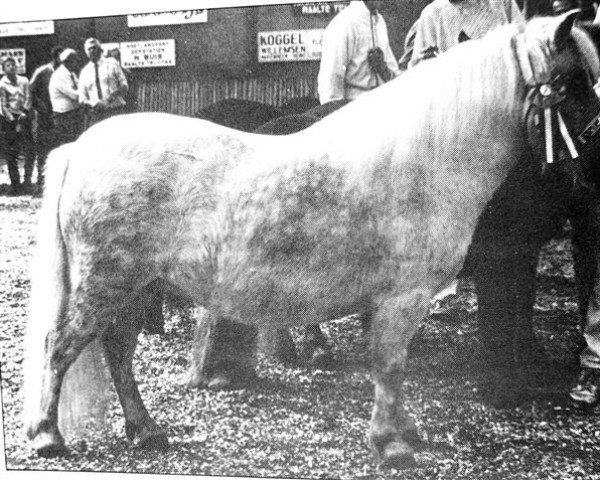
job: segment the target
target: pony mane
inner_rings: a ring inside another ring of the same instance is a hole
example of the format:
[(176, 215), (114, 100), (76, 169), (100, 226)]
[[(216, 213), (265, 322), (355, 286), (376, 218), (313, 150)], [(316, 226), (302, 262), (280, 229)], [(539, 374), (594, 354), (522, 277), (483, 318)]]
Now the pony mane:
[[(491, 32), (483, 38), (462, 43), (437, 58), (422, 62), (391, 82), (361, 96), (339, 111), (319, 122), (330, 127), (325, 136), (329, 139), (335, 135), (335, 130), (342, 131), (345, 139), (354, 136), (369, 138), (368, 143), (384, 144), (392, 138), (397, 140), (393, 147), (399, 159), (427, 157), (431, 163), (439, 156), (442, 161), (448, 161), (448, 150), (458, 145), (463, 146), (462, 154), (472, 150), (474, 155), (485, 152), (491, 143), (482, 140), (506, 137), (506, 129), (512, 127), (511, 138), (514, 145), (505, 147), (519, 150), (526, 143), (521, 122), (526, 83), (515, 45), (518, 35), (524, 36), (527, 53), (536, 77), (555, 70), (553, 46), (549, 27), (556, 18), (538, 18), (530, 21), (526, 26), (506, 25)], [(600, 64), (594, 43), (582, 29), (573, 28), (572, 38), (583, 63), (594, 78), (600, 77)], [(368, 154), (368, 145), (357, 151), (354, 144), (353, 151), (343, 152), (356, 158)]]
[[(480, 40), (472, 40), (459, 45), (437, 58), (423, 62), (391, 82), (361, 96), (339, 111), (332, 114), (320, 122), (323, 126), (327, 125), (331, 128), (328, 137), (334, 136), (336, 129), (342, 131), (345, 138), (355, 135), (369, 139), (368, 143), (384, 144), (392, 138), (396, 140), (394, 147), (398, 158), (425, 156), (434, 161), (433, 153), (445, 151), (465, 138), (478, 138), (481, 131), (491, 135), (500, 128), (519, 123), (525, 85), (512, 44), (513, 37), (519, 33), (517, 27), (509, 25), (500, 28)], [(365, 152), (357, 152), (355, 144), (353, 152), (344, 152), (357, 157)]]

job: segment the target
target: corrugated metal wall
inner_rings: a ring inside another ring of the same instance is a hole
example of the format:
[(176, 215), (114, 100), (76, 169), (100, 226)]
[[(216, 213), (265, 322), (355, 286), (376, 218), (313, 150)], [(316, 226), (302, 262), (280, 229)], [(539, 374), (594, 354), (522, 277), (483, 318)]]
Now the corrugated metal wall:
[(222, 99), (237, 98), (252, 100), (276, 106), (280, 106), (288, 100), (294, 98), (309, 96), (316, 98), (316, 77), (290, 77), (274, 78), (270, 77), (190, 81), (154, 82), (148, 82), (135, 85), (138, 111), (154, 111), (172, 113), (181, 115), (192, 116), (199, 110)]

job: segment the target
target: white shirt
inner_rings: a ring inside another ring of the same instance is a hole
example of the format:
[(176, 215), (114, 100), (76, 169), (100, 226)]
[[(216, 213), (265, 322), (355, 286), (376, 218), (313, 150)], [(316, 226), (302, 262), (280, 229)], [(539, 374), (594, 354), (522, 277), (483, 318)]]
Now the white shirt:
[[(81, 71), (79, 78), (79, 99), (80, 103), (90, 103), (95, 104), (101, 100), (104, 102), (122, 86), (128, 87), (127, 81), (122, 69), (117, 61), (113, 58), (102, 57), (97, 61), (98, 69), (98, 74), (102, 95), (102, 99), (99, 98), (96, 82), (95, 64), (90, 61)], [(120, 95), (115, 95), (111, 101), (107, 103), (108, 109), (125, 105), (125, 99)]]
[(4, 116), (7, 120), (12, 121), (16, 119), (20, 114), (25, 113), (31, 108), (31, 101), (29, 83), (27, 78), (20, 75), (16, 75), (16, 80), (14, 84), (9, 80), (8, 76), (4, 75), (0, 80), (0, 115)]
[(77, 86), (77, 79), (74, 73), (70, 72), (64, 65), (60, 65), (51, 76), (48, 89), (53, 112), (60, 113), (68, 112), (78, 108), (79, 106)]
[(479, 39), (495, 28), (510, 23), (524, 24), (525, 20), (514, 0), (463, 0), (453, 3), (448, 0), (435, 0), (424, 8), (418, 21), (412, 56), (410, 64), (412, 67), (420, 61), (425, 50), (432, 47), (436, 48), (439, 54), (446, 51), (459, 43), (459, 36), (468, 39)]
[(363, 1), (352, 1), (348, 6), (334, 17), (325, 30), (322, 45), (322, 55), (318, 79), (318, 87), (319, 99), (322, 104), (330, 101), (344, 99), (354, 99), (362, 93), (384, 83), (380, 77), (372, 72), (368, 64), (367, 55), (369, 50), (377, 46), (383, 51), (386, 64), (395, 77), (400, 73), (397, 62), (390, 47), (386, 23), (381, 14), (371, 15)]

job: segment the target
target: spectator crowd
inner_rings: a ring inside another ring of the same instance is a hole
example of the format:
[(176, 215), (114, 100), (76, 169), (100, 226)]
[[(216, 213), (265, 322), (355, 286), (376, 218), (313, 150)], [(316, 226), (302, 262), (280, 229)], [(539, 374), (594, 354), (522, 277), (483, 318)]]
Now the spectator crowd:
[[(80, 69), (82, 60), (74, 48), (52, 47), (49, 62), (36, 69), (30, 80), (17, 73), (17, 64), (14, 58), (8, 57), (1, 59), (3, 75), (0, 79), (0, 160), (6, 163), (10, 180), (12, 194), (41, 194), (44, 182), (44, 165), (49, 152), (62, 144), (76, 140), (83, 131), (99, 121), (125, 112), (127, 107), (125, 99), (129, 89), (128, 81), (120, 62), (120, 52), (115, 48), (104, 55), (100, 42), (93, 37), (85, 40), (84, 49), (88, 62)], [(33, 183), (33, 173), (37, 165), (37, 183)], [(19, 167), (23, 160), (23, 178)]]

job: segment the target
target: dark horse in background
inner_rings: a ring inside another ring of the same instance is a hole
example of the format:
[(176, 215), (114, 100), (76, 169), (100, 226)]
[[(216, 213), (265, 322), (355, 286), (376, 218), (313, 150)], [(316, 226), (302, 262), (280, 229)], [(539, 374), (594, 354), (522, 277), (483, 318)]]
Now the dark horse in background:
[[(536, 273), (540, 250), (544, 244), (562, 233), (566, 221), (571, 223), (574, 266), (578, 290), (578, 301), (581, 319), (584, 325), (600, 253), (600, 199), (595, 188), (575, 177), (569, 183), (549, 170), (545, 175), (533, 162), (519, 162), (496, 193), (480, 217), (469, 252), (460, 275), (473, 277), (478, 299), (479, 338), (485, 363), (483, 396), (486, 402), (497, 407), (509, 407), (526, 401), (533, 390), (555, 381), (558, 376), (565, 374), (573, 376), (572, 366), (553, 365), (535, 336), (532, 320), (536, 291)], [(216, 388), (247, 383), (253, 379), (253, 355), (255, 350), (256, 334), (253, 328), (219, 319), (210, 325), (200, 318), (196, 330), (188, 378), (189, 385)], [(287, 135), (308, 127), (349, 102), (343, 100), (286, 115), (276, 115), (253, 131), (263, 134)], [(224, 115), (212, 117), (220, 124), (242, 129), (256, 127), (257, 113), (268, 106), (232, 99)], [(286, 363), (296, 363), (297, 359), (293, 342), (287, 329), (260, 331), (258, 342), (264, 352), (273, 354)], [(332, 359), (326, 340), (318, 326), (305, 326), (303, 351), (313, 366), (327, 367)], [(533, 152), (539, 157), (544, 140), (540, 127), (530, 125)], [(596, 45), (600, 45), (600, 28), (587, 24), (583, 28), (592, 36)], [(369, 319), (363, 318), (363, 329), (368, 329)]]

